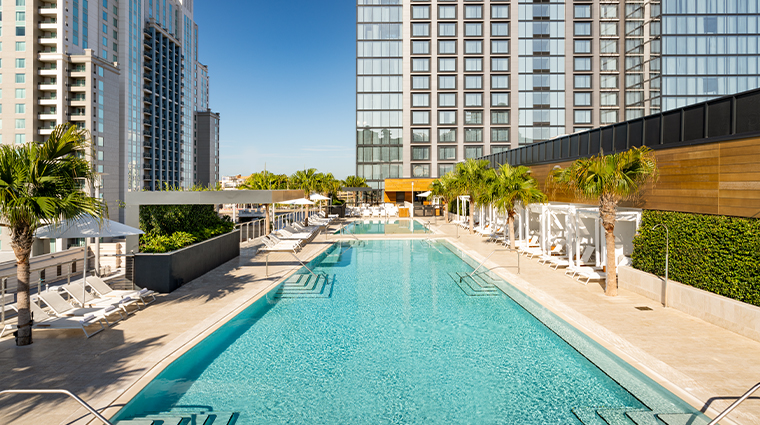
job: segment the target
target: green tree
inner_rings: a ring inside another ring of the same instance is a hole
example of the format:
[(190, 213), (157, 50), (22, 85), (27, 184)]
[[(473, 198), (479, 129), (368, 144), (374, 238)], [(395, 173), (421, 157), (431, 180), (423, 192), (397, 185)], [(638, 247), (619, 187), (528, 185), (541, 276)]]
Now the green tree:
[(549, 183), (574, 192), (578, 198), (586, 200), (598, 200), (601, 221), (605, 230), (606, 250), (606, 275), (605, 294), (609, 296), (617, 296), (617, 286), (614, 229), (616, 221), (617, 206), (619, 201), (634, 198), (644, 184), (656, 181), (658, 173), (656, 159), (651, 149), (643, 146), (623, 152), (607, 155), (602, 154), (574, 161), (567, 169), (560, 168), (553, 170), (549, 177)]
[[(314, 168), (296, 171), (290, 178), (289, 183), (292, 189), (298, 189), (302, 190), (304, 194), (304, 198), (308, 198), (311, 193), (316, 190), (319, 190), (321, 186), (323, 178), (322, 174), (317, 172), (316, 168)], [(306, 217), (305, 224), (308, 225), (308, 217)]]
[(444, 218), (445, 222), (449, 222), (448, 212), (450, 203), (460, 194), (461, 188), (454, 172), (450, 171), (432, 182), (430, 189), (431, 191), (431, 195), (440, 198), (444, 203)]
[(523, 166), (512, 167), (508, 164), (504, 164), (499, 169), (493, 185), (493, 196), (497, 209), (501, 212), (506, 213), (509, 234), (510, 248), (515, 249), (515, 241), (514, 218), (516, 215), (515, 207), (518, 202), (525, 206), (534, 203), (543, 203), (547, 201), (547, 196), (538, 188), (536, 180), (530, 174), (530, 168)]
[(455, 170), (456, 181), (461, 190), (461, 194), (469, 196), (470, 200), (469, 217), (469, 226), (470, 234), (474, 234), (474, 208), (484, 202), (488, 201), (490, 191), (489, 186), (490, 182), (494, 179), (495, 175), (493, 170), (489, 168), (490, 164), (488, 160), (476, 160), (471, 158), (464, 162), (457, 163)]
[(100, 220), (107, 214), (107, 206), (101, 201), (82, 191), (82, 187), (92, 187), (96, 174), (83, 154), (90, 146), (88, 132), (69, 124), (57, 126), (45, 143), (32, 142), (21, 145), (0, 145), (0, 217), (4, 226), (9, 228), (12, 248), (17, 260), (18, 345), (28, 345), (32, 343), (29, 285), (30, 275), (29, 259), (36, 230), (44, 225), (55, 224), (89, 215)]
[[(370, 187), (367, 183), (365, 178), (352, 175), (346, 177), (342, 182), (343, 187), (352, 188), (361, 188)], [(354, 191), (353, 193), (354, 197), (354, 205), (358, 204), (358, 192)]]
[[(287, 189), (288, 185), (288, 179), (287, 175), (278, 175), (265, 171), (257, 173), (252, 173), (238, 188), (244, 190), (276, 190)], [(264, 204), (265, 212), (265, 229), (266, 234), (269, 234), (271, 220), (269, 208), (270, 204)]]

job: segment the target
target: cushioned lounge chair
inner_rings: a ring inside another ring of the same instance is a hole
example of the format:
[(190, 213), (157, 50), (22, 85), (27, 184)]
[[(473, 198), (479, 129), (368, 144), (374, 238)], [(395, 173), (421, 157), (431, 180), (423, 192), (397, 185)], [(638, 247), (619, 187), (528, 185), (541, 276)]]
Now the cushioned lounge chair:
[[(114, 290), (100, 278), (96, 276), (91, 276), (86, 278), (86, 284), (97, 293), (98, 296), (102, 298), (122, 298), (129, 297), (133, 299), (139, 299), (144, 306), (154, 301), (156, 292), (146, 288), (138, 290)], [(147, 301), (150, 296), (151, 300)]]

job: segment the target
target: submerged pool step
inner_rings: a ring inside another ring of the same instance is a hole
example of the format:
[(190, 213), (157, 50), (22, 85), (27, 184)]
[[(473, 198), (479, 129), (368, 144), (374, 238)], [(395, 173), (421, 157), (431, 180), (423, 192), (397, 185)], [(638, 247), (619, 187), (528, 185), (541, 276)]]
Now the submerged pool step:
[(315, 276), (307, 273), (308, 274), (295, 274), (288, 278), (280, 287), (275, 294), (273, 298), (277, 299), (296, 298), (330, 298), (332, 291), (332, 282), (329, 276), (323, 275), (319, 275)]
[(454, 281), (467, 296), (497, 296), (500, 292), (497, 287), (483, 279), (481, 276), (477, 275), (469, 276), (469, 273), (459, 272), (449, 273), (450, 276)]
[(613, 408), (586, 407), (582, 408), (576, 408), (572, 410), (575, 416), (585, 425), (699, 425), (707, 425), (710, 421), (702, 416), (690, 413), (660, 413), (642, 409), (628, 408)]
[(234, 412), (163, 412), (149, 414), (142, 417), (116, 422), (115, 425), (235, 425), (239, 414)]

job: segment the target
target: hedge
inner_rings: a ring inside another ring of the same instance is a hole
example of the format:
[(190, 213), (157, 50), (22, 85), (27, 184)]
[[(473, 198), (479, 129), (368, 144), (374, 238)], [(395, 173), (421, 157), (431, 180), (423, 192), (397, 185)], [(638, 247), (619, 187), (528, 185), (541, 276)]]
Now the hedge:
[(168, 252), (232, 231), (235, 225), (227, 217), (221, 218), (215, 210), (213, 205), (152, 205), (140, 207), (140, 228), (146, 233), (140, 237), (140, 252), (157, 253)]
[(670, 231), (669, 254), (669, 278), (684, 284), (747, 303), (760, 306), (760, 219), (644, 210), (639, 233), (633, 240), (634, 249), (632, 257), (634, 268), (660, 276), (664, 276), (665, 262), (665, 245), (666, 231), (661, 227), (651, 230), (657, 223), (666, 224)]

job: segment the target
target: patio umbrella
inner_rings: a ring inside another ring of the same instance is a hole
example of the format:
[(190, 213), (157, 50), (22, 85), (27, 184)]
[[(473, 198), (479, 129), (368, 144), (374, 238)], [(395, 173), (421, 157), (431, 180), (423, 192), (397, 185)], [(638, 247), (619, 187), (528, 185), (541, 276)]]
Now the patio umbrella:
[(425, 198), (431, 195), (433, 193), (430, 191), (425, 191), (427, 192), (423, 192), (417, 195), (419, 197), (425, 197)]
[[(75, 238), (84, 238), (84, 256), (83, 277), (85, 280), (82, 287), (86, 289), (87, 257), (87, 238), (94, 237), (119, 237), (143, 234), (144, 232), (139, 229), (128, 226), (118, 222), (107, 219), (100, 220), (89, 215), (77, 219), (64, 221), (57, 225), (50, 225), (42, 227), (35, 232), (35, 237), (42, 239)], [(86, 294), (83, 294), (84, 301)]]
[(315, 201), (330, 200), (331, 198), (324, 196), (320, 194), (311, 194), (309, 198)]
[(280, 202), (278, 202), (279, 204), (296, 205), (314, 205), (314, 202), (311, 201), (305, 198), (301, 198), (297, 199)]

